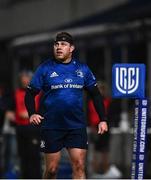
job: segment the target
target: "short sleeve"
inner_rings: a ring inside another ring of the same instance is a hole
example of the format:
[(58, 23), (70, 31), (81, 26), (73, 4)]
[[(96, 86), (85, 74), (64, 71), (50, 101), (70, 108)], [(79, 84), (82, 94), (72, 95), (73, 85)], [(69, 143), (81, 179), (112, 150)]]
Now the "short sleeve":
[(84, 81), (86, 90), (87, 89), (89, 89), (95, 86), (96, 86), (97, 82), (96, 83), (96, 79), (94, 75), (90, 69), (86, 64), (85, 66), (85, 74)]
[(44, 72), (43, 74), (44, 70), (44, 69), (42, 65), (38, 67), (35, 72), (33, 76), (29, 85), (30, 88), (33, 88), (37, 90), (42, 90), (43, 89), (44, 79), (43, 81)]

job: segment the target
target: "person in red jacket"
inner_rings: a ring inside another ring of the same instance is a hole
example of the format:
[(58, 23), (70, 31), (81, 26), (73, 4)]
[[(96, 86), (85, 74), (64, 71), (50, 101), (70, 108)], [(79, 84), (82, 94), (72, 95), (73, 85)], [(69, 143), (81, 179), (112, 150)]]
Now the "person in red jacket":
[[(109, 147), (110, 135), (109, 131), (99, 136), (97, 134), (97, 126), (98, 124), (101, 120), (98, 115), (96, 111), (92, 100), (90, 99), (88, 102), (88, 117), (89, 123), (91, 130), (91, 134), (92, 140), (94, 144), (94, 156), (92, 164), (93, 166), (93, 170), (95, 173), (99, 173), (103, 174), (107, 172), (110, 166), (109, 159)], [(108, 114), (108, 112), (111, 101), (111, 98), (109, 97), (107, 92), (108, 92), (106, 84), (102, 82), (98, 82), (98, 86), (101, 93), (104, 98), (103, 101), (106, 113), (106, 117)]]
[[(29, 121), (29, 118), (28, 113), (25, 106), (24, 99), (27, 85), (28, 85), (30, 81), (32, 76), (32, 72), (28, 71), (22, 71), (19, 76), (20, 83), (20, 87), (15, 90), (15, 105), (16, 125), (16, 135), (18, 148), (19, 158), (20, 156), (21, 172), (21, 178), (30, 179), (36, 178), (38, 179), (42, 177), (41, 174), (41, 168), (40, 153), (39, 149), (40, 139), (39, 135), (40, 131), (38, 126), (31, 125)], [(38, 105), (39, 97), (37, 97), (36, 102), (36, 103), (38, 109)]]

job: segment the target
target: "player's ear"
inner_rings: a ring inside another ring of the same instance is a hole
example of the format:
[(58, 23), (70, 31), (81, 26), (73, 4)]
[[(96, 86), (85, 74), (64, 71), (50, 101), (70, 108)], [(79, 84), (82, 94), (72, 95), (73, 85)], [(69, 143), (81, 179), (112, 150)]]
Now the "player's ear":
[(75, 46), (73, 45), (70, 46), (70, 51), (73, 52), (75, 48)]

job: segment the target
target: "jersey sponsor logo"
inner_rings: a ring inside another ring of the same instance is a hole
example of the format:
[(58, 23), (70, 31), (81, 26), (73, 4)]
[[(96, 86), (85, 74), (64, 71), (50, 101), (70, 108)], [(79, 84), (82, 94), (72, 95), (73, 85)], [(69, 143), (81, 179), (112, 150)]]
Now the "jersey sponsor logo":
[(78, 76), (82, 78), (84, 77), (83, 72), (80, 70), (78, 70), (76, 71), (77, 75)]
[(64, 81), (67, 83), (70, 83), (74, 80), (70, 79), (65, 79)]
[(113, 76), (113, 82), (112, 80), (113, 88), (113, 96), (119, 97), (123, 96), (128, 97), (135, 97), (135, 96), (139, 97), (143, 97), (144, 95), (144, 90), (145, 72), (145, 66), (142, 64), (117, 64), (113, 66), (113, 72), (112, 70)]
[(65, 88), (74, 89), (82, 89), (83, 87), (83, 85), (75, 84), (60, 84), (56, 85), (51, 85), (51, 89), (53, 90), (58, 89), (67, 89)]
[(59, 76), (56, 72), (52, 72), (54, 73), (51, 73), (50, 77), (52, 78), (55, 77)]

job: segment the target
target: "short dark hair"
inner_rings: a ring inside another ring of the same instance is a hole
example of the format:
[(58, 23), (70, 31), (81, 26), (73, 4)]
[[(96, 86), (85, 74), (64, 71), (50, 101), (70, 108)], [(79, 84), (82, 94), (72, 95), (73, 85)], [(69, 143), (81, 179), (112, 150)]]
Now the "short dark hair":
[(33, 76), (33, 72), (30, 70), (24, 69), (19, 72), (19, 77), (23, 76), (27, 76), (32, 77)]
[(61, 41), (65, 41), (71, 44), (75, 44), (74, 43), (72, 35), (66, 32), (61, 32), (57, 33), (57, 34), (55, 38), (54, 42)]

